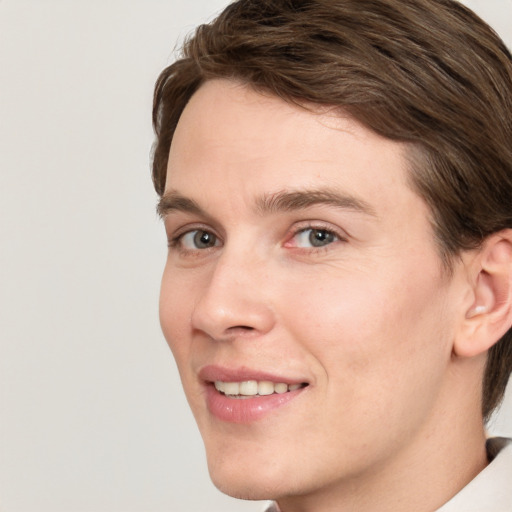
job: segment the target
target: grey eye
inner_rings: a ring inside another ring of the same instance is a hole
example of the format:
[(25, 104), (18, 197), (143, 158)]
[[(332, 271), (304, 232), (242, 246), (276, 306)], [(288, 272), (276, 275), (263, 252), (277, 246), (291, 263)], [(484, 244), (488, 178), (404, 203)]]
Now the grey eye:
[(187, 233), (182, 236), (181, 242), (184, 248), (191, 250), (198, 249), (205, 249), (219, 245), (218, 244), (218, 240), (216, 236), (212, 233), (204, 230), (194, 230)]
[(314, 247), (319, 247), (330, 244), (335, 240), (336, 236), (334, 233), (324, 229), (310, 229), (309, 232), (309, 240), (310, 244)]
[(340, 238), (330, 230), (318, 228), (308, 228), (300, 231), (294, 236), (294, 245), (299, 248), (318, 247), (322, 247), (330, 244), (338, 240)]

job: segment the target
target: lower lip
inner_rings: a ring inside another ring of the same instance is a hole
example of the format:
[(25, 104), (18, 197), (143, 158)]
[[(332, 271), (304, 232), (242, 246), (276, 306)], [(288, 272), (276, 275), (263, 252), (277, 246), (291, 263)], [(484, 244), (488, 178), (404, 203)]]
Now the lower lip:
[(271, 395), (240, 399), (236, 398), (230, 398), (216, 390), (213, 384), (207, 386), (206, 400), (209, 412), (217, 418), (223, 421), (233, 423), (250, 423), (260, 419), (279, 408), (287, 404), (303, 392), (305, 388), (301, 388), (280, 394), (275, 393)]

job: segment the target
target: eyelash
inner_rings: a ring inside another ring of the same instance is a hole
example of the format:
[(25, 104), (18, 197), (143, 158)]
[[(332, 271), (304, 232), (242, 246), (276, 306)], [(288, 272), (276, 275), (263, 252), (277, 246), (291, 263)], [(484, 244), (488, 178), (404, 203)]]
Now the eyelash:
[[(345, 234), (324, 225), (312, 223), (296, 226), (286, 237), (286, 241), (282, 246), (299, 251), (305, 251), (312, 253), (329, 250), (331, 245), (341, 242), (347, 241)], [(202, 248), (188, 249), (183, 246), (183, 241), (184, 237), (193, 233), (203, 233), (213, 235), (222, 246), (222, 240), (217, 236), (213, 230), (205, 226), (195, 226), (179, 233), (168, 240), (168, 248), (176, 250), (181, 254), (187, 256), (201, 256), (219, 246), (215, 245), (210, 247)], [(316, 247), (312, 246), (307, 248), (290, 245), (290, 241), (294, 239), (299, 235), (308, 231), (323, 231), (329, 236), (333, 236), (335, 240), (325, 245)]]

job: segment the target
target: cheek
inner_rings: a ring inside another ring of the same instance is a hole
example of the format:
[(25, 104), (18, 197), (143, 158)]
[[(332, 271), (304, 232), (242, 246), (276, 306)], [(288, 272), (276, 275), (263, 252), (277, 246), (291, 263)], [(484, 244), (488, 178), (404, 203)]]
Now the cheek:
[(194, 347), (192, 338), (191, 321), (191, 313), (195, 298), (192, 292), (195, 288), (181, 279), (179, 273), (171, 272), (167, 265), (163, 275), (160, 294), (159, 311), (161, 328), (165, 338), (173, 354), (187, 400), (194, 414), (200, 409), (204, 399), (198, 391), (191, 367)]
[(407, 394), (408, 381), (418, 382), (422, 379), (439, 379), (450, 354), (449, 327), (444, 318), (448, 318), (445, 291), (437, 272), (426, 270), (420, 277), (412, 265), (409, 273), (403, 269), (388, 269), (385, 275), (354, 273), (335, 279), (324, 279), (323, 284), (308, 287), (312, 292), (306, 295), (298, 290), (292, 290), (287, 309), (295, 320), (295, 335), (318, 362), (324, 376), (332, 384), (339, 384), (339, 389), (361, 402), (367, 401), (368, 395), (389, 394), (385, 401), (390, 402), (393, 391)]
[[(362, 464), (390, 454), (406, 439), (428, 422), (441, 391), (446, 368), (450, 355), (447, 331), (441, 319), (443, 296), (438, 289), (438, 281), (427, 278), (421, 280), (372, 278), (359, 275), (356, 279), (348, 278), (317, 287), (306, 299), (296, 291), (292, 296), (301, 298), (289, 302), (288, 311), (295, 319), (294, 336), (309, 355), (318, 376), (315, 425), (326, 425), (321, 437), (327, 441), (329, 450), (322, 455), (335, 465), (343, 463), (330, 461), (331, 451), (340, 460), (357, 461)], [(311, 425), (311, 429), (316, 432), (317, 426)]]

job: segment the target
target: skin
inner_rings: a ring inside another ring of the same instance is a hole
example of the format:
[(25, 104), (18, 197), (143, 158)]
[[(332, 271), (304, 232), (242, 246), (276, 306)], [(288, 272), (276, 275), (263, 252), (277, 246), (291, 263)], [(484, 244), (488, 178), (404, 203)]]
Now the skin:
[[(451, 276), (444, 272), (434, 240), (427, 206), (408, 185), (408, 163), (405, 145), (379, 137), (349, 117), (318, 109), (313, 112), (226, 80), (212, 80), (201, 87), (184, 110), (172, 142), (162, 211), (170, 246), (162, 283), (160, 309), (162, 329), (178, 364), (183, 385), (204, 441), (212, 480), (225, 493), (248, 499), (277, 499), (282, 511), (431, 511), (441, 506), (485, 466), (484, 435), (479, 409), (481, 375), (485, 357), (457, 358), (452, 350), (470, 301), (465, 262), (456, 262)], [(309, 383), (298, 397), (257, 421), (242, 425), (222, 421), (207, 412), (204, 385), (197, 373), (207, 364), (257, 369)], [(327, 190), (343, 197), (345, 205), (317, 204), (286, 209), (261, 207), (264, 201), (284, 193)], [(193, 244), (197, 230), (208, 233), (214, 243), (209, 248)], [(175, 193), (194, 201), (201, 209), (196, 212), (171, 200)], [(310, 245), (312, 229), (329, 238), (320, 248)]]

